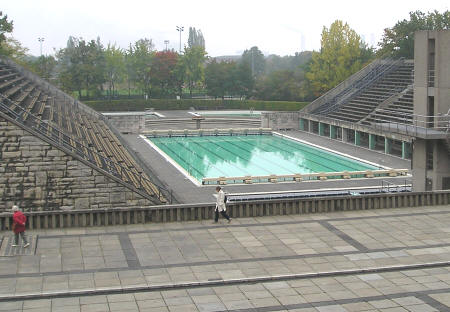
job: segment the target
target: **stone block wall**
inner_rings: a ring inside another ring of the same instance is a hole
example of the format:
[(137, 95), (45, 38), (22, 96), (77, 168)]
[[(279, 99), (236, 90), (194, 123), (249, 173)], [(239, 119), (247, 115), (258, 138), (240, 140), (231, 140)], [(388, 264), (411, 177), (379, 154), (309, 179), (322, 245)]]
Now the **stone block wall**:
[(126, 207), (138, 207), (152, 204), (148, 200), (100, 172), (86, 165), (80, 161), (35, 136), (12, 123), (0, 117), (0, 212), (8, 211), (15, 203), (27, 211), (87, 209)]

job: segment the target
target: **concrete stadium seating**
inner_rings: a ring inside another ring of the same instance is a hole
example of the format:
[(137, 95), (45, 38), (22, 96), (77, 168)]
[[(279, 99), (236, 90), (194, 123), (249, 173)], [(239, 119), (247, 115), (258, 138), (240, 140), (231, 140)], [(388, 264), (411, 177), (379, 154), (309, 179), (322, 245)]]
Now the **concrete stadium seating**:
[(165, 202), (158, 187), (153, 183), (122, 144), (101, 115), (93, 112), (89, 113), (86, 109), (81, 109), (81, 104), (71, 97), (62, 97), (46, 88), (46, 84), (31, 80), (7, 62), (0, 58), (0, 109), (2, 113), (14, 118), (16, 122), (26, 127), (30, 127), (51, 140), (58, 147), (63, 147), (73, 152), (91, 165), (119, 178), (124, 183), (147, 194), (149, 198), (156, 199), (160, 202)]
[[(313, 113), (335, 119), (351, 122), (369, 124), (373, 122), (384, 122), (387, 120), (395, 120), (401, 118), (402, 121), (413, 112), (412, 97), (412, 86), (414, 78), (413, 72), (414, 66), (413, 62), (408, 60), (402, 60), (399, 65), (387, 71), (369, 83), (340, 105), (331, 110), (326, 110), (320, 107)], [(326, 103), (321, 107), (327, 107)], [(348, 88), (354, 88), (352, 85)]]

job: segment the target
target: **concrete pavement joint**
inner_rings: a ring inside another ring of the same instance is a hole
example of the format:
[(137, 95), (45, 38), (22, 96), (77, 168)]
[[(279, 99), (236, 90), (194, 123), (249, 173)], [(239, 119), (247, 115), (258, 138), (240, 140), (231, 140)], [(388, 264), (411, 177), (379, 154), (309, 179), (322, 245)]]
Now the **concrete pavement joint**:
[(137, 254), (129, 237), (129, 234), (125, 232), (118, 234), (119, 241), (121, 246), (121, 248), (124, 254), (129, 268), (137, 268), (141, 267)]
[(327, 221), (318, 221), (318, 223), (339, 237), (350, 245), (354, 247), (361, 252), (368, 252), (369, 250), (368, 248), (357, 241), (334, 226), (332, 225)]

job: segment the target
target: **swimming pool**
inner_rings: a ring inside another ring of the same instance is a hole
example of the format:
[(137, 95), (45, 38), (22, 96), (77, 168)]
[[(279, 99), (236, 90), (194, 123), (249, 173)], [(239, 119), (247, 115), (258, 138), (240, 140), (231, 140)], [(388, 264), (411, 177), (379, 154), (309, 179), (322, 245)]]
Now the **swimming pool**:
[(380, 167), (341, 155), (292, 139), (275, 135), (234, 135), (230, 136), (198, 136), (176, 137), (146, 137), (159, 152), (172, 160), (190, 176), (200, 182), (205, 178), (282, 175), (319, 173), (326, 172), (349, 172), (380, 169)]

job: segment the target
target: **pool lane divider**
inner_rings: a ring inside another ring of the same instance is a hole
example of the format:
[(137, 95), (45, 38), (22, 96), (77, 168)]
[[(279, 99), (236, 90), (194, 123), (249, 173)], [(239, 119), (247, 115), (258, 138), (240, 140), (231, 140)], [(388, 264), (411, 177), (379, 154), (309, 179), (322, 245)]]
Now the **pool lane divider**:
[(196, 179), (192, 176), (181, 166), (162, 150), (152, 142), (146, 137), (143, 135), (139, 135), (140, 139), (141, 138), (155, 150), (168, 162), (172, 165), (178, 170), (187, 178), (193, 183), (197, 186), (201, 186), (201, 183)]
[(63, 291), (57, 291), (30, 293), (11, 295), (0, 295), (0, 302), (6, 302), (39, 299), (49, 299), (71, 297), (102, 295), (121, 294), (140, 292), (161, 291), (180, 289), (188, 289), (206, 287), (213, 287), (246, 284), (262, 283), (300, 279), (308, 279), (326, 277), (332, 277), (382, 273), (446, 267), (450, 266), (450, 261), (439, 261), (417, 264), (395, 265), (367, 268), (317, 272), (256, 277), (231, 279), (209, 279), (205, 281), (185, 282), (148, 285), (101, 287), (94, 289), (86, 289)]
[(381, 168), (388, 170), (392, 169), (393, 168), (389, 167), (372, 162), (347, 154), (329, 149), (330, 148), (323, 147), (309, 142), (293, 137), (277, 132), (273, 131), (272, 134), (275, 135), (295, 141), (323, 150), (327, 151), (328, 152), (342, 156), (367, 164)]

